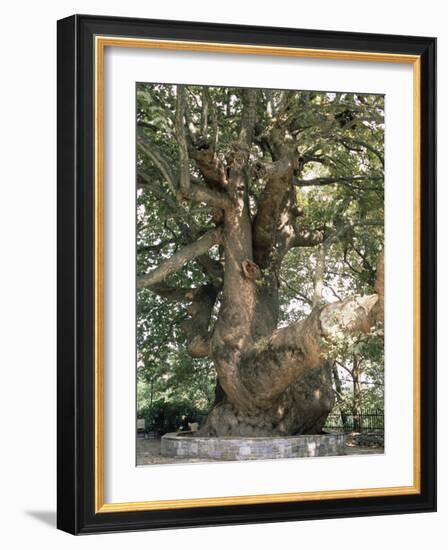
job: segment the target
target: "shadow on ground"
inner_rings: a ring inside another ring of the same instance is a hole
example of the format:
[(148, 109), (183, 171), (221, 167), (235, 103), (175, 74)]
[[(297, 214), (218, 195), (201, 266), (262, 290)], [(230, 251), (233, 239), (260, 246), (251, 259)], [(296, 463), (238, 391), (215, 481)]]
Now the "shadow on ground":
[(56, 528), (56, 511), (52, 510), (28, 510), (24, 512), (30, 516), (42, 523), (53, 528)]

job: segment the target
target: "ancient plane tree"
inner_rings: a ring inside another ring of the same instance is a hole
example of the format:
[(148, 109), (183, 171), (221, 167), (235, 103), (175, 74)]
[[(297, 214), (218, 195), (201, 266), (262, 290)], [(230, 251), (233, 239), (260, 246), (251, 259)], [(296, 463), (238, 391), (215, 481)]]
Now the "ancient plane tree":
[(167, 326), (163, 346), (176, 346), (180, 340), (191, 357), (210, 361), (216, 373), (215, 403), (200, 429), (204, 435), (255, 435), (319, 433), (334, 404), (331, 358), (337, 346), (352, 337), (380, 330), (383, 319), (383, 242), (384, 104), (382, 96), (333, 93), (140, 84), (137, 93), (137, 246), (138, 338), (148, 346), (155, 335), (148, 319), (153, 313), (149, 303), (173, 305), (158, 322)]

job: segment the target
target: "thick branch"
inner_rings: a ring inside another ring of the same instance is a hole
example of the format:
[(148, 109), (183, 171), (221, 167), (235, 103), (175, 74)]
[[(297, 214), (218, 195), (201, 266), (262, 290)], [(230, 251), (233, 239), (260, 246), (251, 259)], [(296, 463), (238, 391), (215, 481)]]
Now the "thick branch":
[(288, 199), (293, 199), (288, 191), (290, 190), (290, 184), (293, 172), (293, 161), (287, 157), (273, 163), (269, 169), (266, 183), (261, 195), (257, 213), (253, 223), (253, 237), (254, 259), (261, 267), (265, 266), (270, 253), (276, 241), (276, 236), (280, 214), (284, 211), (287, 206), (291, 208)]
[(196, 290), (193, 297), (190, 305), (187, 310), (191, 318), (184, 322), (182, 326), (187, 338), (187, 349), (190, 355), (195, 358), (208, 357), (211, 352), (211, 334), (208, 330), (213, 309), (217, 295), (217, 289), (211, 285), (205, 285)]
[(382, 322), (382, 307), (377, 307), (383, 304), (383, 260), (380, 256), (377, 272), (376, 294), (365, 296), (354, 296), (338, 302), (315, 308), (305, 320), (294, 323), (288, 327), (277, 329), (267, 341), (260, 341), (249, 351), (239, 367), (239, 381), (259, 407), (263, 408), (266, 403), (270, 403), (289, 386), (311, 370), (320, 366), (325, 359), (326, 343), (336, 342), (346, 338), (347, 334), (360, 332), (367, 333), (375, 323)]
[[(140, 181), (140, 185), (147, 186), (156, 197), (163, 202), (171, 213), (173, 219), (182, 235), (182, 238), (178, 239), (181, 242), (190, 243), (197, 240), (199, 233), (199, 229), (193, 217), (183, 208), (182, 204), (175, 200), (170, 194), (165, 192), (158, 184), (142, 171), (139, 171), (139, 177), (144, 181), (143, 185)], [(196, 258), (196, 260), (208, 278), (215, 283), (222, 284), (223, 274), (223, 270), (222, 266), (218, 261), (214, 260), (206, 253)]]
[(137, 280), (137, 289), (149, 288), (160, 283), (173, 273), (179, 271), (190, 261), (204, 254), (213, 246), (221, 242), (221, 229), (217, 228), (208, 232), (196, 241), (184, 247), (168, 259), (164, 261), (154, 270), (147, 274), (139, 276)]
[(295, 235), (290, 244), (290, 248), (297, 247), (312, 247), (317, 246), (321, 244), (325, 241), (328, 236), (328, 230), (325, 229), (311, 230), (302, 229), (297, 231)]
[(195, 293), (197, 289), (193, 288), (178, 288), (168, 287), (162, 284), (155, 284), (150, 287), (150, 290), (158, 295), (163, 298), (170, 301), (176, 301), (180, 302), (191, 301), (194, 297)]
[(207, 204), (215, 208), (225, 210), (231, 206), (231, 202), (229, 198), (225, 193), (211, 189), (202, 185), (197, 184), (195, 185), (190, 185), (189, 189), (184, 192), (181, 192), (180, 197), (185, 200), (190, 200)]
[(204, 86), (202, 89), (201, 100), (202, 100), (201, 119), (201, 133), (204, 138), (208, 137), (207, 136), (208, 130), (208, 122), (210, 107), (211, 100), (209, 92), (208, 87)]
[(206, 184), (213, 189), (225, 188), (227, 184), (227, 177), (226, 168), (223, 162), (217, 156), (212, 148), (198, 149), (192, 144), (189, 149), (190, 157), (194, 160), (202, 175)]
[(148, 245), (141, 245), (137, 246), (137, 254), (148, 252), (159, 252), (165, 247), (170, 244), (174, 244), (174, 240), (164, 240), (159, 243), (160, 244)]
[(211, 335), (208, 329), (212, 312), (218, 292), (218, 290), (212, 285), (205, 285), (198, 288), (172, 288), (161, 285), (153, 285), (150, 290), (155, 293), (164, 298), (171, 301), (188, 302), (187, 311), (190, 317), (182, 322), (181, 327), (185, 335), (187, 342), (187, 350), (191, 356), (196, 358), (209, 356), (210, 352)]
[(184, 120), (185, 106), (185, 87), (182, 85), (177, 85), (176, 115), (175, 119), (176, 137), (178, 142), (179, 156), (179, 178), (180, 188), (182, 192), (187, 193), (190, 187), (190, 174), (188, 150), (187, 142), (185, 132)]
[(242, 100), (243, 106), (239, 141), (240, 145), (248, 149), (252, 142), (254, 128), (256, 120), (256, 113), (258, 90), (254, 89), (244, 89), (242, 92)]

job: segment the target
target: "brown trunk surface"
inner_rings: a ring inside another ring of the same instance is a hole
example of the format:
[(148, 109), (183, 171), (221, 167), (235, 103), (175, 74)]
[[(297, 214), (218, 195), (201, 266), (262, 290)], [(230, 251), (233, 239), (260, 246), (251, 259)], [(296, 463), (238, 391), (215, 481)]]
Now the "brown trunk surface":
[(326, 419), (334, 404), (334, 394), (331, 383), (331, 370), (326, 362), (320, 367), (315, 369), (302, 378), (291, 385), (266, 409), (255, 409), (250, 412), (240, 410), (231, 403), (224, 394), (223, 398), (215, 404), (200, 430), (200, 434), (210, 436), (246, 436), (251, 437), (258, 436), (289, 435), (309, 433), (320, 433), (325, 423)]

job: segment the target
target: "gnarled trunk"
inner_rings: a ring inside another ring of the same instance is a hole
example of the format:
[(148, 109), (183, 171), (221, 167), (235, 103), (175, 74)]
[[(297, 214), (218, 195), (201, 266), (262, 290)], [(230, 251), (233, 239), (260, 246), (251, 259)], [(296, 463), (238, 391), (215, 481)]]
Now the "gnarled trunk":
[(250, 411), (240, 409), (229, 401), (226, 395), (222, 393), (222, 398), (215, 403), (200, 431), (201, 435), (216, 436), (257, 436), (288, 435), (310, 433), (320, 433), (325, 423), (326, 419), (334, 404), (334, 394), (331, 382), (331, 371), (328, 363), (323, 361), (323, 364), (292, 384), (276, 399), (259, 408), (254, 408)]
[[(378, 295), (356, 297), (314, 309), (308, 318), (284, 328), (273, 330), (269, 337), (261, 337), (244, 347), (230, 349), (228, 353), (224, 347), (218, 349), (213, 356), (218, 374), (220, 390), (216, 402), (200, 432), (204, 435), (234, 436), (264, 436), (278, 434), (292, 434), (319, 433), (334, 405), (331, 368), (326, 356), (326, 344), (344, 337), (348, 332), (368, 332), (373, 323)], [(235, 337), (239, 333), (237, 327), (233, 333)]]

